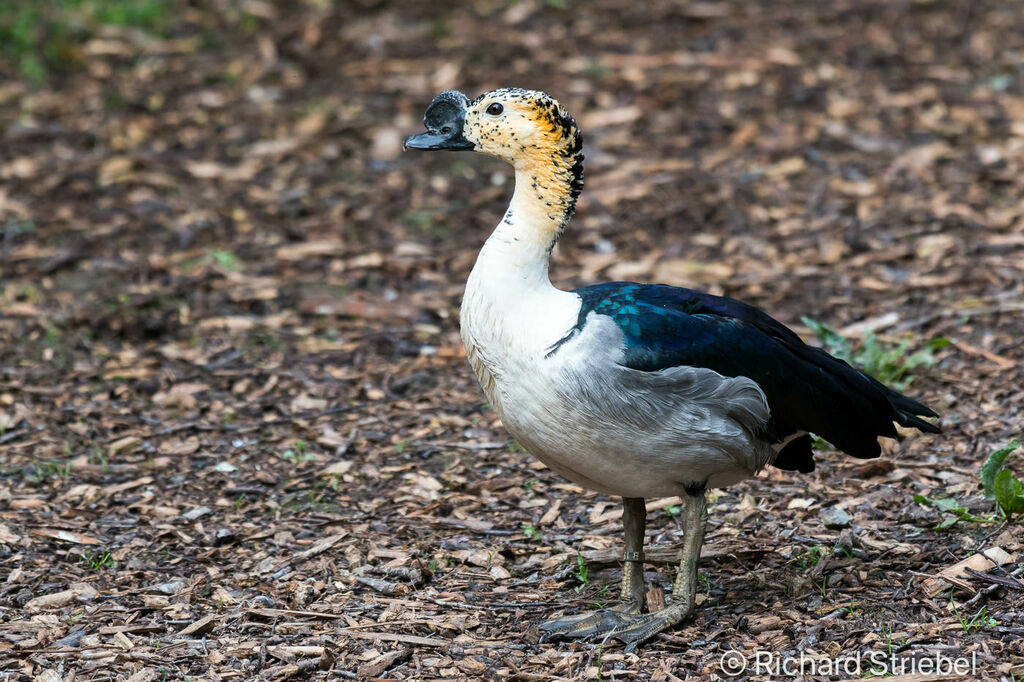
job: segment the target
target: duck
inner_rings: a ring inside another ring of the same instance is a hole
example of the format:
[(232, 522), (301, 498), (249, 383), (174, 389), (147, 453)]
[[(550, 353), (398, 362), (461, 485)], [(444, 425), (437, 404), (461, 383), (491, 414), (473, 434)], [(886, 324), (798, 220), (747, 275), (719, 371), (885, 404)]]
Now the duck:
[[(896, 426), (939, 434), (935, 411), (804, 341), (796, 333), (756, 307), (734, 299), (668, 285), (614, 281), (563, 291), (548, 277), (551, 252), (572, 217), (583, 186), (583, 136), (574, 118), (554, 97), (537, 90), (500, 87), (470, 100), (462, 91), (446, 90), (432, 99), (423, 118), (426, 131), (406, 138), (403, 148), (426, 151), (471, 151), (502, 159), (514, 167), (515, 187), (508, 208), (481, 248), (467, 281), (460, 314), (460, 330), (468, 361), (487, 399), (512, 437), (527, 451), (561, 476), (585, 488), (622, 498), (624, 546), (619, 602), (611, 606), (551, 618), (537, 625), (542, 639), (600, 638), (620, 640), (628, 652), (694, 614), (698, 564), (708, 515), (706, 492), (751, 478), (769, 466), (804, 474), (815, 469), (811, 438), (817, 436), (854, 458), (877, 458), (881, 452), (879, 438), (898, 439)], [(678, 570), (667, 606), (645, 613), (644, 548), (647, 497), (680, 496), (683, 537)]]

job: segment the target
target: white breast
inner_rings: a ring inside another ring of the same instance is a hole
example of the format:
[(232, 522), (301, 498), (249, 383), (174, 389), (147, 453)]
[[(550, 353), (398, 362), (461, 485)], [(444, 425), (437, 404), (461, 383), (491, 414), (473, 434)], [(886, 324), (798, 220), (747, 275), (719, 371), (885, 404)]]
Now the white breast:
[(505, 271), (501, 264), (488, 257), (485, 247), (468, 281), (461, 311), (461, 334), (468, 358), (490, 402), (506, 424), (515, 419), (506, 408), (514, 405), (518, 413), (533, 413), (530, 398), (546, 393), (554, 377), (545, 372), (545, 355), (548, 349), (576, 324), (580, 307), (579, 298), (574, 294), (556, 289), (548, 281), (545, 273), (541, 281)]

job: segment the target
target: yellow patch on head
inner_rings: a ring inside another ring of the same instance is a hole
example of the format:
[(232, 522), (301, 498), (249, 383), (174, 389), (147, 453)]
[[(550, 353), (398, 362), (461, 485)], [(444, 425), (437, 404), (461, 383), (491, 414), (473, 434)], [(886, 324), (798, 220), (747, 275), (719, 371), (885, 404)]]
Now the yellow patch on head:
[(573, 118), (555, 99), (542, 92), (509, 88), (491, 91), (480, 96), (470, 103), (465, 119), (464, 136), (475, 145), (476, 151), (501, 158), (515, 165), (544, 165), (556, 157), (564, 159), (580, 151), (579, 131)]
[(550, 224), (554, 240), (572, 214), (583, 184), (582, 137), (574, 119), (555, 99), (542, 92), (509, 88), (486, 92), (468, 104), (462, 134), (474, 147), (474, 151), (501, 158), (514, 166), (517, 173), (517, 197), (530, 199), (530, 211), (536, 221)]

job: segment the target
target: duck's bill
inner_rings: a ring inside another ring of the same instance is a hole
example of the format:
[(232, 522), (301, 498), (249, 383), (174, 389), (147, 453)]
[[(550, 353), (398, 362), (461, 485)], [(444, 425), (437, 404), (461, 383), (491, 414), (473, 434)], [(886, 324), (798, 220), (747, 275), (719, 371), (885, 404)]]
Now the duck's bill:
[(474, 145), (463, 136), (463, 132), (468, 102), (468, 98), (459, 91), (449, 90), (441, 93), (432, 100), (424, 115), (424, 122), (427, 132), (407, 138), (403, 147), (422, 150), (448, 150), (453, 151), (474, 149)]
[(452, 151), (467, 150), (472, 150), (474, 145), (463, 137), (461, 129), (455, 134), (429, 133), (424, 133), (412, 136), (405, 140), (404, 147), (408, 149), (431, 150), (448, 150)]

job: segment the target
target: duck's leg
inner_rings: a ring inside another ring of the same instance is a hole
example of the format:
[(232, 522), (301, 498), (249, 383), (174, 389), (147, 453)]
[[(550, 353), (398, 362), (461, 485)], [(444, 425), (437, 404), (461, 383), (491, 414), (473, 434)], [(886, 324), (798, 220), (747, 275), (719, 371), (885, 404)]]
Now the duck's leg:
[(643, 547), (646, 516), (646, 508), (643, 498), (623, 498), (623, 521), (625, 541), (625, 552), (619, 604), (612, 607), (548, 620), (538, 626), (544, 632), (543, 639), (559, 637), (582, 638), (605, 634), (629, 625), (632, 617), (640, 613), (645, 600), (645, 588), (643, 576)]
[(646, 506), (643, 498), (623, 498), (623, 519), (625, 545), (623, 571), (620, 589), (620, 610), (630, 613), (639, 613), (644, 605), (646, 594), (643, 573), (645, 528), (646, 522)]
[(672, 604), (654, 613), (636, 615), (627, 625), (615, 629), (610, 635), (626, 644), (626, 651), (632, 651), (638, 645), (656, 634), (674, 626), (693, 613), (697, 588), (697, 570), (707, 518), (706, 502), (703, 488), (687, 490), (686, 503), (683, 518), (684, 538), (679, 569), (672, 593)]

